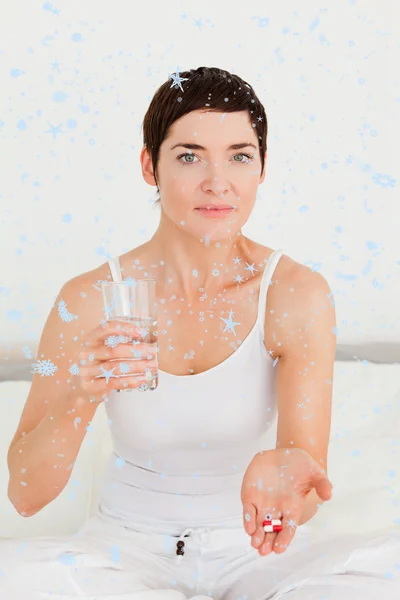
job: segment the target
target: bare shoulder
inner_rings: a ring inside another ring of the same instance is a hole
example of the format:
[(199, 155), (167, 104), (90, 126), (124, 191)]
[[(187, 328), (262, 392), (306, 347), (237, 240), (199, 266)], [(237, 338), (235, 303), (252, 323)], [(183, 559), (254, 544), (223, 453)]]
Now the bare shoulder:
[[(267, 350), (271, 350), (274, 358), (283, 356), (295, 333), (306, 329), (314, 315), (324, 311), (328, 318), (332, 320), (332, 312), (333, 300), (331, 291), (327, 282), (322, 274), (299, 262), (283, 253), (273, 273), (267, 295), (264, 328), (265, 326), (265, 343)], [(260, 256), (264, 255), (264, 263), (273, 252), (264, 246), (259, 245)]]
[[(78, 311), (79, 325), (82, 334), (98, 326), (105, 318), (103, 309), (102, 282), (112, 281), (109, 267), (107, 262), (91, 270), (79, 274), (68, 281), (63, 288), (66, 292), (70, 300)], [(64, 306), (64, 310), (68, 310), (68, 306)]]
[[(313, 270), (306, 265), (297, 261), (288, 255), (283, 253), (277, 265), (272, 278), (271, 286), (272, 292), (267, 294), (273, 296), (280, 302), (286, 299), (287, 303), (291, 301), (296, 290), (300, 291), (316, 289), (320, 286), (328, 285), (321, 273)], [(256, 251), (258, 254), (260, 262), (266, 263), (268, 259), (272, 254), (274, 250), (260, 244), (256, 244)], [(287, 294), (289, 290), (291, 295)]]
[[(89, 300), (86, 304), (91, 304), (92, 309), (96, 310), (96, 306), (101, 310), (103, 301), (101, 283), (113, 281), (108, 261), (106, 261), (95, 268), (80, 274), (75, 277), (68, 282), (69, 286), (75, 289), (76, 293)], [(124, 277), (130, 275), (132, 271), (132, 266), (137, 260), (140, 264), (146, 259), (147, 253), (145, 248), (146, 244), (133, 249), (119, 257), (120, 266)], [(96, 311), (96, 318), (98, 315), (98, 311)]]
[[(311, 272), (310, 268), (295, 260), (283, 252), (273, 274), (271, 285), (274, 289), (273, 293), (268, 292), (269, 296), (276, 295), (275, 292), (279, 292), (288, 286), (293, 280), (293, 278), (300, 280), (309, 272)], [(254, 242), (254, 254), (257, 258), (257, 262), (260, 264), (266, 264), (268, 260), (276, 250), (266, 246)]]
[[(89, 271), (83, 273), (71, 280), (70, 284), (74, 286), (76, 293), (80, 294), (87, 300), (86, 304), (90, 307), (91, 313), (86, 316), (98, 325), (102, 319), (104, 320), (102, 289), (101, 283), (105, 282), (109, 282), (113, 280), (109, 263), (106, 261), (97, 267)], [(143, 244), (118, 257), (123, 278), (134, 275), (133, 267), (137, 264), (145, 264), (148, 257), (147, 244)], [(139, 270), (144, 268), (140, 266)]]

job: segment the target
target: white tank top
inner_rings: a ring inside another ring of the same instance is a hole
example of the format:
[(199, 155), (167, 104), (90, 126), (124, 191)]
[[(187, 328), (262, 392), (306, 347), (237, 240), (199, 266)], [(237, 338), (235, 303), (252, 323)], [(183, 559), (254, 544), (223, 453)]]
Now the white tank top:
[[(240, 526), (243, 522), (243, 510), (240, 496), (242, 479), (249, 463), (257, 452), (275, 447), (276, 437), (267, 441), (265, 436), (277, 419), (276, 378), (276, 360), (264, 345), (264, 325), (267, 291), (283, 251), (277, 250), (271, 254), (263, 272), (259, 295), (257, 320), (250, 332), (234, 353), (220, 364), (200, 374), (178, 376), (159, 371), (158, 387), (151, 391), (111, 392), (105, 405), (110, 427), (113, 449), (110, 456), (101, 489), (99, 511), (113, 518), (134, 524), (139, 523), (171, 535), (177, 535), (187, 527), (220, 526)], [(119, 261), (118, 257), (108, 260), (114, 281), (122, 281)]]

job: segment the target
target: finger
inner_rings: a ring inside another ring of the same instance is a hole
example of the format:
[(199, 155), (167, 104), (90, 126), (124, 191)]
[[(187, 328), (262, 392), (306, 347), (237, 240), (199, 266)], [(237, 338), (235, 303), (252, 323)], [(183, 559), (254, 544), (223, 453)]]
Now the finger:
[(269, 554), (273, 551), (273, 548), (276, 538), (279, 534), (277, 533), (271, 533), (267, 532), (269, 533), (265, 533), (265, 538), (263, 544), (260, 546), (259, 551), (260, 555), (265, 556)]
[(150, 360), (154, 360), (155, 356), (157, 352), (156, 348), (146, 344), (128, 344), (120, 343), (116, 347), (112, 348), (104, 346), (99, 346), (87, 347), (79, 352), (78, 357), (81, 365), (85, 365), (86, 363), (95, 364), (110, 359), (118, 359), (122, 358)]
[(142, 375), (110, 378), (107, 384), (105, 377), (89, 380), (83, 380), (81, 385), (83, 390), (90, 396), (102, 396), (102, 398), (106, 397), (108, 393), (114, 390), (125, 389), (134, 389), (140, 387), (145, 381), (145, 376), (141, 374)]
[(256, 522), (257, 525), (255, 534), (253, 536), (252, 543), (253, 547), (258, 548), (265, 542), (265, 538), (266, 534), (264, 530), (263, 522), (265, 519), (278, 518), (280, 517), (272, 517), (272, 515), (280, 514), (275, 507), (268, 506), (267, 508), (262, 507), (257, 509)]
[(282, 515), (281, 511), (276, 512), (276, 510), (273, 512), (269, 511), (263, 515), (262, 524), (264, 532), (265, 537), (263, 542), (259, 549), (260, 555), (265, 556), (272, 552), (274, 543), (276, 538), (279, 533), (273, 532), (265, 532), (263, 524), (264, 520), (271, 521), (278, 519), (282, 522)]
[(256, 507), (252, 504), (246, 502), (243, 506), (244, 516), (244, 523), (245, 531), (251, 536), (255, 534), (256, 528), (256, 513), (257, 515)]
[(313, 460), (311, 470), (311, 485), (315, 488), (318, 495), (323, 501), (329, 501), (332, 496), (333, 485), (327, 476), (326, 471), (315, 461)]
[(99, 342), (107, 340), (110, 336), (127, 336), (135, 339), (139, 339), (142, 337), (137, 326), (126, 321), (110, 320), (105, 323), (98, 326), (89, 332), (85, 345), (91, 346), (92, 345), (97, 345)]
[(153, 372), (157, 371), (157, 365), (156, 361), (142, 360), (113, 360), (111, 361), (105, 361), (101, 363), (86, 367), (80, 367), (79, 372), (80, 376), (87, 379), (106, 378), (106, 373), (110, 373), (109, 377), (112, 378), (127, 375), (143, 374), (148, 369)]
[(291, 542), (296, 532), (298, 523), (301, 515), (300, 512), (293, 509), (283, 509), (282, 526), (282, 530), (277, 533), (272, 545), (272, 549), (275, 553), (279, 554), (283, 552), (287, 549)]
[(315, 482), (314, 486), (319, 497), (324, 501), (328, 501), (331, 499), (332, 495), (333, 486), (331, 482), (324, 476), (323, 476)]

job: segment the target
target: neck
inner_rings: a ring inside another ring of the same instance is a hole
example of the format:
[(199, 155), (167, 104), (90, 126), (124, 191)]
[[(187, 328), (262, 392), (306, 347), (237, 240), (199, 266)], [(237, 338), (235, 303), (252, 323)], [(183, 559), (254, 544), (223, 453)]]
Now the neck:
[[(171, 289), (178, 290), (188, 301), (197, 300), (202, 293), (216, 294), (222, 291), (227, 284), (232, 285), (234, 276), (237, 272), (235, 258), (241, 258), (241, 265), (251, 254), (250, 240), (241, 234), (236, 233), (230, 237), (222, 239), (197, 238), (176, 225), (164, 215), (161, 219), (159, 226), (149, 243), (149, 249), (153, 260), (163, 261), (164, 265), (158, 277), (162, 284)], [(203, 292), (198, 291), (201, 287)]]

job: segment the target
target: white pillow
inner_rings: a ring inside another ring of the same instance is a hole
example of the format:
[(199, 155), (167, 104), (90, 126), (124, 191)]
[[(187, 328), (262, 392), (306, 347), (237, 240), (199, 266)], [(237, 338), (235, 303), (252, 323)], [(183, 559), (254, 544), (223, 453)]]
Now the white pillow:
[[(2, 417), (0, 421), (0, 538), (9, 537), (25, 537), (74, 533), (85, 521), (90, 514), (92, 501), (92, 490), (95, 477), (95, 469), (96, 457), (103, 452), (100, 450), (102, 433), (107, 427), (104, 405), (100, 405), (93, 420), (92, 427), (87, 433), (83, 442), (75, 465), (69, 481), (61, 494), (52, 502), (38, 513), (29, 518), (25, 518), (19, 515), (9, 500), (7, 493), (9, 474), (7, 463), (7, 454), (10, 443), (18, 425), (19, 420), (30, 389), (31, 383), (27, 381), (5, 381), (0, 383), (0, 404)], [(97, 464), (97, 469), (102, 468)]]

